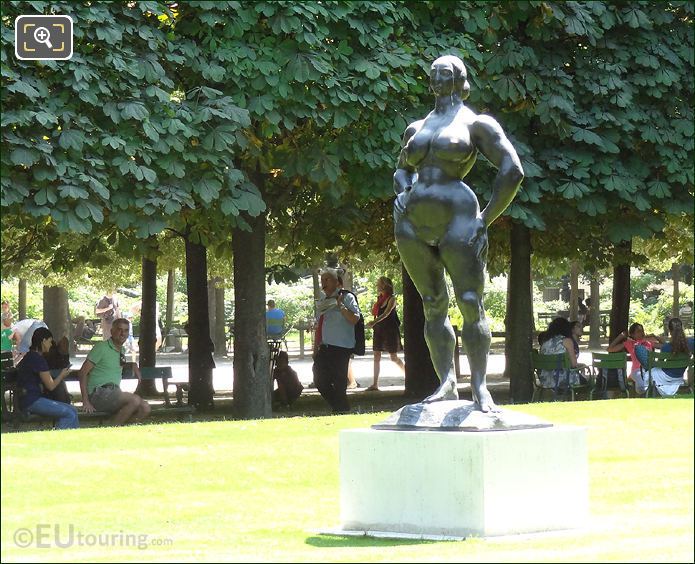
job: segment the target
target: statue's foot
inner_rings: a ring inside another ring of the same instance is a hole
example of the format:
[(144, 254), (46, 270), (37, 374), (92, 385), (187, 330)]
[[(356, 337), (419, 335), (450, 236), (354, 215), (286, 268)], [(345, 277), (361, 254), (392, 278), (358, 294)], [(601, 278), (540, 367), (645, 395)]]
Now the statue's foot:
[(481, 385), (477, 390), (473, 389), (473, 399), (475, 408), (485, 413), (492, 412), (497, 412), (501, 411), (494, 402), (490, 393), (485, 385)]
[(431, 403), (439, 401), (454, 400), (458, 400), (459, 398), (455, 378), (447, 378), (433, 394), (423, 400), (422, 403)]

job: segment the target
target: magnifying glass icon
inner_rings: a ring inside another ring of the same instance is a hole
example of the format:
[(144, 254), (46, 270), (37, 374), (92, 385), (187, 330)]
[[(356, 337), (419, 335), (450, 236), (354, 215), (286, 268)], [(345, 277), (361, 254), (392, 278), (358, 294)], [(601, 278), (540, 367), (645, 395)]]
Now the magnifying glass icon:
[(50, 33), (47, 28), (43, 27), (38, 27), (33, 34), (34, 38), (38, 43), (42, 43), (46, 45), (51, 49), (53, 48), (50, 39)]

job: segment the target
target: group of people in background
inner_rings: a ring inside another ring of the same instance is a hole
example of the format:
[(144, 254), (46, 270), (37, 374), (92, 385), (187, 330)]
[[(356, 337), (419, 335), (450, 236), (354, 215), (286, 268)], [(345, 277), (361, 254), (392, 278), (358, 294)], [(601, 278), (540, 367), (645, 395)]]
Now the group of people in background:
[[(69, 429), (79, 427), (79, 416), (65, 385), (65, 380), (71, 372), (69, 343), (66, 335), (56, 343), (45, 322), (35, 319), (24, 319), (13, 323), (13, 316), (8, 303), (5, 299), (2, 303), (2, 352), (12, 351), (14, 365), (17, 372), (17, 390), (19, 407), (23, 412), (53, 418), (57, 429)], [(132, 324), (127, 318), (122, 317), (117, 300), (111, 290), (95, 304), (95, 313), (100, 318), (104, 338), (93, 346), (78, 373), (84, 411), (88, 414), (97, 410), (113, 416), (112, 423), (117, 425), (145, 419), (150, 413), (149, 404), (137, 395), (125, 392), (120, 389), (126, 350), (124, 345), (132, 334)], [(140, 376), (138, 365), (133, 362), (133, 369), (139, 380)], [(82, 317), (82, 332), (88, 326)], [(80, 318), (77, 325), (80, 329)]]
[[(695, 342), (693, 337), (687, 338), (684, 331), (681, 319), (673, 317), (668, 322), (669, 342), (659, 336), (652, 334), (647, 335), (642, 325), (638, 323), (633, 323), (628, 330), (621, 333), (611, 342), (608, 348), (608, 352), (618, 352), (625, 351), (629, 353), (632, 363), (629, 377), (634, 381), (636, 390), (640, 394), (645, 393), (649, 385), (646, 373), (643, 367), (647, 365), (649, 352), (660, 346), (661, 351), (676, 354), (692, 354)], [(673, 396), (683, 383), (684, 375), (684, 370), (676, 369), (664, 369), (654, 366), (649, 372), (649, 376), (652, 380), (657, 391), (663, 396)]]
[[(19, 407), (23, 412), (53, 418), (57, 429), (69, 429), (79, 427), (78, 413), (66, 388), (64, 382), (71, 372), (67, 340), (63, 338), (64, 343), (55, 343), (51, 331), (44, 325), (29, 330), (29, 348), (15, 365), (17, 372), (17, 392), (19, 396)], [(78, 372), (84, 413), (91, 413), (97, 410), (112, 415), (112, 423), (118, 425), (145, 419), (150, 414), (150, 406), (145, 400), (134, 394), (123, 392), (120, 387), (125, 359), (124, 344), (128, 336), (129, 321), (120, 317), (111, 323), (111, 337), (94, 345)], [(138, 364), (133, 364), (136, 375), (140, 379)], [(61, 388), (65, 391), (59, 395), (54, 392)], [(56, 358), (66, 361), (54, 364)]]
[[(352, 375), (351, 360), (359, 347), (360, 333), (364, 331), (364, 319), (355, 294), (344, 288), (342, 276), (335, 269), (327, 269), (319, 276), (323, 297), (315, 303), (318, 314), (313, 342), (313, 384), (335, 413), (347, 413), (350, 409), (346, 390), (360, 387)], [(380, 277), (377, 282), (378, 297), (371, 310), (373, 318), (365, 325), (373, 330), (373, 382), (365, 391), (379, 391), (378, 383), (382, 353), (388, 353), (392, 361), (403, 371), (405, 366), (397, 353), (402, 350), (399, 319), (396, 309), (397, 304), (392, 281), (386, 277)], [(277, 357), (273, 378), (278, 387), (273, 393), (275, 403), (288, 406), (299, 397), (303, 388), (295, 372), (288, 366), (286, 353), (280, 352)], [(273, 300), (268, 300), (266, 316), (266, 327), (269, 340), (275, 339), (284, 331), (285, 313), (278, 308)]]
[[(653, 381), (654, 387), (661, 396), (673, 396), (684, 382), (684, 369), (663, 369), (653, 366), (649, 372), (645, 368), (648, 363), (648, 353), (659, 346), (661, 351), (676, 354), (692, 354), (694, 347), (694, 337), (686, 337), (681, 319), (677, 318), (669, 318), (668, 325), (669, 341), (660, 336), (652, 334), (647, 335), (642, 324), (633, 323), (628, 330), (620, 333), (609, 345), (607, 350), (612, 353), (626, 351), (630, 356), (632, 362), (629, 377), (634, 383), (637, 394), (645, 394), (649, 385), (649, 377)], [(571, 368), (562, 372), (554, 370), (542, 370), (540, 374), (541, 386), (547, 388), (565, 388), (569, 385), (573, 386), (588, 383), (583, 371), (588, 367), (578, 362), (579, 344), (583, 331), (582, 324), (579, 320), (571, 322), (563, 317), (558, 317), (551, 322), (546, 330), (538, 334), (541, 355), (566, 354)]]
[[(321, 287), (325, 296), (317, 303), (318, 315), (313, 353), (313, 384), (336, 413), (349, 413), (347, 390), (358, 385), (350, 375), (350, 364), (357, 342), (356, 327), (363, 319), (356, 295), (343, 288), (342, 278), (336, 271), (329, 269), (321, 274)], [(42, 320), (25, 319), (15, 323), (7, 301), (2, 302), (2, 350), (13, 350), (21, 393), (20, 408), (27, 412), (55, 418), (57, 429), (78, 427), (77, 410), (66, 400), (56, 399), (50, 394), (62, 385), (70, 370), (69, 366), (49, 367), (50, 351), (56, 348), (51, 332)], [(119, 386), (125, 358), (125, 345), (132, 336), (132, 323), (120, 315), (119, 303), (111, 291), (95, 305), (95, 313), (100, 316), (105, 339), (93, 347), (79, 371), (83, 405), (86, 412), (97, 410), (112, 413), (116, 424), (147, 418), (150, 406), (138, 396), (121, 391)], [(657, 335), (646, 335), (642, 324), (634, 323), (610, 343), (608, 352), (627, 351), (632, 362), (629, 378), (633, 380), (637, 393), (644, 394), (649, 384), (643, 368), (647, 363), (647, 354), (659, 346), (663, 352), (691, 354), (694, 347), (694, 337), (686, 338), (680, 318), (669, 318), (668, 323), (669, 342)], [(377, 298), (371, 308), (372, 318), (365, 325), (373, 330), (373, 382), (365, 391), (377, 391), (383, 353), (404, 372), (405, 366), (397, 354), (403, 349), (394, 286), (389, 278), (382, 276), (376, 282)], [(567, 354), (569, 369), (563, 372), (559, 383), (557, 371), (545, 370), (540, 374), (541, 385), (548, 388), (586, 383), (585, 366), (579, 362), (579, 345), (588, 311), (583, 311), (585, 319), (571, 322), (562, 316), (555, 319), (538, 336), (541, 354)], [(277, 385), (272, 397), (276, 405), (289, 406), (299, 397), (304, 389), (296, 373), (290, 366), (287, 352), (279, 351), (272, 376)], [(656, 390), (663, 396), (674, 395), (683, 381), (683, 370), (652, 368), (650, 375)], [(266, 314), (268, 339), (281, 339), (285, 334), (286, 315), (273, 300), (268, 300)]]
[[(318, 315), (313, 343), (313, 385), (326, 400), (335, 413), (345, 413), (349, 411), (349, 404), (346, 390), (360, 387), (353, 377), (351, 361), (354, 356), (357, 339), (355, 327), (364, 319), (355, 294), (344, 288), (342, 276), (335, 270), (327, 269), (321, 274), (320, 281), (324, 296), (316, 304)], [(405, 366), (397, 354), (403, 349), (400, 332), (400, 322), (397, 311), (397, 302), (392, 281), (386, 277), (379, 277), (376, 286), (378, 296), (371, 309), (372, 318), (365, 326), (373, 329), (373, 382), (365, 391), (379, 391), (378, 385), (382, 353), (388, 353), (391, 360), (404, 372)], [(289, 406), (298, 398), (303, 389), (295, 371), (289, 367), (287, 353), (282, 351), (277, 354), (273, 377), (276, 387), (273, 393), (274, 404)], [(266, 331), (269, 340), (278, 340), (285, 332), (286, 315), (282, 309), (278, 308), (274, 300), (268, 300), (266, 315)]]

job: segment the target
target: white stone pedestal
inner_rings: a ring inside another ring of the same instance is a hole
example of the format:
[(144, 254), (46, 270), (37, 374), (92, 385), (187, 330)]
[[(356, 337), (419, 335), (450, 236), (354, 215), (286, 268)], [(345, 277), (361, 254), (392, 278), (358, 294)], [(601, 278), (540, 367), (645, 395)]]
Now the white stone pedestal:
[(546, 428), (505, 431), (476, 432), (353, 430), (340, 432), (340, 481), (341, 523), (343, 531), (388, 532), (424, 535), (465, 536), (488, 536), (556, 530), (581, 527), (588, 515), (588, 465), (585, 429), (555, 426)]

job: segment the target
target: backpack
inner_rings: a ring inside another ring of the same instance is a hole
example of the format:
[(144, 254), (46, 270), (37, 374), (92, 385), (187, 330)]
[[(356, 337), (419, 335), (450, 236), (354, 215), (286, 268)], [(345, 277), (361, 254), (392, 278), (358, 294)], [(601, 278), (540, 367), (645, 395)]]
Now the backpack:
[[(354, 325), (355, 339), (355, 345), (352, 352), (356, 355), (361, 356), (365, 355), (365, 324), (363, 315), (360, 313), (358, 322)], [(352, 292), (348, 290), (340, 290), (340, 294), (346, 294), (344, 293), (352, 294), (359, 308), (359, 304), (356, 295)]]

